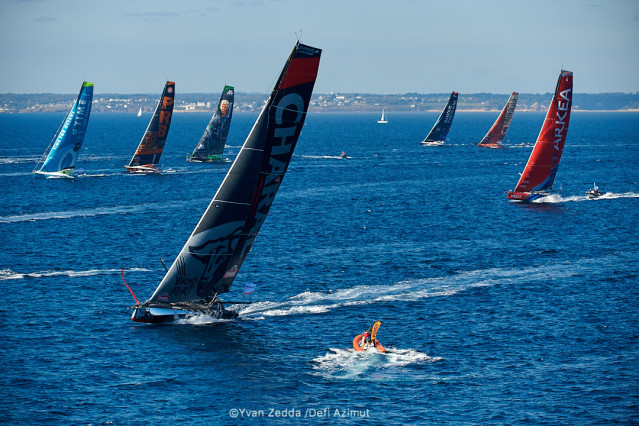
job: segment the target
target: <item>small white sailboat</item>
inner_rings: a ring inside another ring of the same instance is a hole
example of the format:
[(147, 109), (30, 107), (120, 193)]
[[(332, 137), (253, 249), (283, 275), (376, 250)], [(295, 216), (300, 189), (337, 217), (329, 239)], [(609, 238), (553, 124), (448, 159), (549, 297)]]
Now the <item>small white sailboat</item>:
[(140, 107), (138, 112), (137, 115), (139, 117), (143, 116), (142, 115), (142, 108)]
[(385, 124), (389, 122), (388, 121), (385, 115), (385, 109), (383, 109), (382, 112), (380, 120), (376, 121), (381, 124)]

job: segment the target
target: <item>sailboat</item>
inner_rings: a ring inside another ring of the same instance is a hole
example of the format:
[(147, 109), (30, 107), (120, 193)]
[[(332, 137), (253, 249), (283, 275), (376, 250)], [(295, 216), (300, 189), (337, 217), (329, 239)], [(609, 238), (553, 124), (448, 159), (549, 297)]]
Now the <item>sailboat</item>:
[(561, 70), (553, 97), (546, 116), (545, 120), (528, 161), (515, 189), (507, 193), (509, 200), (530, 202), (551, 194), (552, 189), (560, 161), (566, 138), (569, 122), (572, 102), (573, 80), (573, 72)]
[(134, 173), (149, 173), (158, 172), (157, 166), (163, 151), (168, 134), (171, 121), (174, 103), (175, 82), (167, 81), (160, 99), (153, 115), (139, 144), (135, 153), (129, 163), (125, 168), (126, 171)]
[(229, 131), (232, 116), (234, 101), (234, 86), (225, 86), (219, 101), (218, 106), (206, 128), (196, 147), (191, 155), (187, 157), (187, 161), (196, 162), (204, 162), (223, 161), (222, 156)]
[(381, 124), (385, 124), (389, 122), (388, 121), (385, 115), (385, 109), (383, 109), (382, 112), (380, 120), (376, 121)]
[(141, 117), (142, 115), (142, 108), (140, 107), (137, 114), (137, 117)]
[(91, 110), (94, 84), (90, 82), (84, 81), (77, 98), (63, 120), (47, 149), (33, 170), (34, 176), (42, 176), (48, 178), (73, 178), (73, 169), (83, 142), (88, 125)]
[(204, 314), (220, 319), (231, 319), (239, 316), (236, 312), (223, 308), (224, 303), (218, 298), (222, 294), (228, 292), (240, 268), (253, 245), (285, 174), (304, 123), (319, 65), (321, 50), (297, 42), (284, 67), (267, 102), (212, 200), (191, 235), (153, 294), (147, 301), (140, 303), (134, 295), (135, 302), (131, 319), (136, 322), (157, 323)]
[(421, 143), (421, 145), (430, 146), (437, 146), (444, 145), (447, 135), (450, 129), (455, 112), (458, 98), (458, 92), (452, 92), (446, 105), (435, 124), (427, 136)]
[(495, 148), (503, 148), (503, 140), (508, 130), (514, 113), (518, 98), (518, 93), (513, 91), (497, 119), (491, 128), (481, 141), (478, 144), (479, 147)]

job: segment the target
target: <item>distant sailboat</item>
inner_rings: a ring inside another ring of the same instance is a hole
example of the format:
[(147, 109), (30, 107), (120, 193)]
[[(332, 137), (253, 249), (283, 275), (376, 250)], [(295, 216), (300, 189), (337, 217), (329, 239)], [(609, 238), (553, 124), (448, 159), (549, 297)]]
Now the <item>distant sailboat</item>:
[(285, 174), (304, 123), (319, 65), (321, 50), (298, 43), (297, 43), (288, 59), (269, 99), (212, 200), (183, 248), (151, 297), (144, 304), (137, 301), (133, 308), (132, 321), (148, 323), (169, 322), (179, 318), (187, 318), (201, 314), (227, 319), (236, 317), (238, 313), (224, 309), (223, 302), (218, 299), (219, 295), (228, 292), (244, 260), (251, 250), (260, 229), (265, 220), (275, 196)]
[(38, 162), (33, 170), (34, 176), (43, 176), (49, 178), (73, 178), (73, 169), (83, 142), (88, 125), (91, 109), (94, 84), (89, 82), (83, 82), (78, 96), (74, 103), (66, 115), (59, 128), (42, 157)]
[(139, 117), (143, 116), (142, 115), (142, 108), (140, 107), (138, 112), (137, 115)]
[(515, 190), (508, 192), (508, 199), (516, 201), (524, 201), (529, 202), (550, 195), (559, 165), (566, 138), (570, 117), (572, 101), (573, 72), (562, 70), (557, 82), (556, 88), (543, 125), (532, 152)]
[(382, 112), (380, 120), (376, 121), (381, 124), (385, 124), (389, 122), (388, 121), (385, 115), (385, 109), (383, 109)]
[(421, 143), (421, 145), (430, 146), (437, 146), (444, 145), (447, 135), (450, 129), (455, 112), (458, 98), (458, 92), (452, 92), (450, 96), (447, 104), (440, 115), (437, 121), (427, 136)]
[(174, 103), (175, 82), (167, 81), (164, 88), (163, 93), (152, 117), (135, 153), (129, 163), (125, 168), (125, 171), (141, 173), (158, 172), (157, 166), (163, 151), (168, 134), (171, 121)]
[(213, 115), (191, 156), (187, 156), (187, 161), (196, 162), (206, 162), (223, 161), (222, 156), (229, 131), (231, 122), (234, 102), (234, 86), (225, 86), (219, 101), (218, 106)]
[(494, 124), (478, 145), (480, 147), (495, 148), (499, 148), (503, 147), (503, 140), (507, 132), (511, 122), (515, 109), (518, 97), (518, 93), (513, 91), (511, 95)]

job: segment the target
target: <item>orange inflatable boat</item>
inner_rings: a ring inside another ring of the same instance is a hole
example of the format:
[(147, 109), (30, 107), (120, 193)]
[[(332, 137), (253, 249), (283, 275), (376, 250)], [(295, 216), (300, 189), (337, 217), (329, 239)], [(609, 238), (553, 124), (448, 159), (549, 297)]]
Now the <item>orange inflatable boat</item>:
[[(361, 346), (362, 340), (362, 335), (360, 334), (353, 339), (353, 348), (357, 351), (364, 351), (367, 349), (365, 349)], [(377, 339), (375, 339), (371, 341), (375, 347), (379, 352), (386, 352), (386, 350)]]

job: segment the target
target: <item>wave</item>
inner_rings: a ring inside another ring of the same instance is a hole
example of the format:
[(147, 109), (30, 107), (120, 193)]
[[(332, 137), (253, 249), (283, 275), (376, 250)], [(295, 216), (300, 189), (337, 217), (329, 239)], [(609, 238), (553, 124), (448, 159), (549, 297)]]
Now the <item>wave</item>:
[[(329, 352), (312, 360), (312, 366), (316, 374), (326, 378), (351, 380), (361, 378), (365, 376), (367, 380), (380, 380), (387, 381), (394, 376), (398, 376), (405, 380), (406, 376), (404, 367), (412, 365), (418, 365), (437, 362), (444, 359), (440, 357), (432, 357), (422, 352), (412, 349), (387, 348), (389, 352), (383, 353), (373, 349), (363, 352), (357, 352), (352, 349), (329, 348)], [(398, 367), (403, 367), (402, 369), (395, 371)]]
[(19, 156), (15, 157), (0, 157), (0, 165), (7, 164), (19, 164), (30, 163), (34, 164), (38, 161), (39, 157), (40, 156), (30, 156), (22, 157)]
[[(2, 269), (0, 272), (0, 281), (9, 280), (14, 280), (30, 278), (37, 278), (58, 277), (62, 276), (67, 277), (83, 277), (101, 275), (113, 275), (121, 273), (121, 269), (93, 269), (81, 271), (69, 270), (62, 270), (58, 271), (52, 270), (24, 273), (16, 272), (9, 269)], [(131, 268), (124, 271), (133, 272), (149, 272), (150, 270), (142, 268)]]
[[(268, 317), (277, 317), (293, 315), (309, 315), (320, 314), (346, 307), (375, 303), (400, 302), (411, 302), (433, 297), (445, 297), (455, 295), (473, 288), (502, 285), (509, 285), (522, 282), (546, 281), (549, 276), (558, 279), (587, 274), (594, 276), (601, 272), (602, 262), (606, 262), (606, 258), (601, 258), (594, 262), (589, 258), (573, 263), (559, 263), (513, 269), (492, 269), (469, 271), (450, 276), (408, 280), (386, 285), (366, 285), (326, 292), (316, 292), (306, 291), (282, 301), (265, 301), (255, 302), (250, 305), (234, 306), (230, 309), (236, 310), (243, 319), (259, 320)], [(610, 261), (614, 263), (619, 261), (618, 257), (611, 256)]]
[[(341, 159), (345, 158), (339, 155), (332, 155), (334, 156), (328, 155), (299, 155), (295, 157), (298, 157), (308, 159)], [(348, 156), (347, 156), (346, 158), (352, 158)]]
[(554, 194), (544, 197), (538, 199), (533, 201), (535, 203), (554, 203), (577, 202), (589, 201), (606, 200), (625, 198), (639, 198), (639, 193), (630, 192), (622, 193), (614, 193), (608, 192), (596, 198), (590, 198), (585, 195), (581, 196), (576, 196), (578, 195), (563, 197), (558, 194)]
[[(178, 208), (188, 201), (180, 201), (164, 203), (150, 203), (122, 206), (102, 207), (91, 209), (82, 209), (51, 212), (30, 213), (10, 216), (0, 217), (0, 223), (6, 223), (29, 222), (54, 219), (67, 219), (79, 217), (91, 217), (104, 215), (125, 214), (134, 214), (145, 213), (151, 210), (170, 208)], [(187, 202), (192, 202), (192, 199)]]

